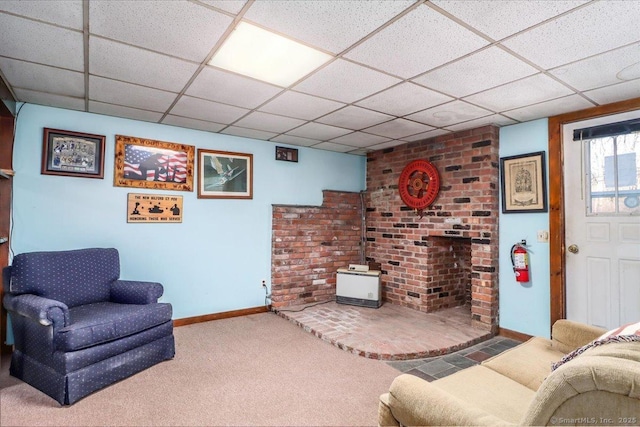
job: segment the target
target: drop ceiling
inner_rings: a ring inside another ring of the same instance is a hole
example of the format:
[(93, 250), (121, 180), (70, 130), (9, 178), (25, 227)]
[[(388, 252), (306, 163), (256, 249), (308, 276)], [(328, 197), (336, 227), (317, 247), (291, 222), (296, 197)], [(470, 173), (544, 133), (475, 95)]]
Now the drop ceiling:
[[(360, 155), (401, 144), (489, 124), (502, 126), (637, 97), (640, 93), (640, 0), (561, 1), (371, 0), (278, 0), (108, 1), (99, 0), (19, 1), (0, 0), (0, 76), (16, 101), (90, 112), (293, 145)], [(330, 60), (285, 88), (207, 65), (241, 22), (249, 23), (331, 55)]]

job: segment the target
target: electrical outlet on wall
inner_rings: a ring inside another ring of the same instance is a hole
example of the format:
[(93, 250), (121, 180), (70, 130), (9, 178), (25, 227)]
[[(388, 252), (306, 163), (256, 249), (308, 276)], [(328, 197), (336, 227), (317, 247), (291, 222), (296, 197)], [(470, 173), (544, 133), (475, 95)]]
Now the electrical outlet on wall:
[(545, 230), (539, 230), (537, 233), (537, 241), (541, 243), (548, 243), (549, 241), (549, 232)]

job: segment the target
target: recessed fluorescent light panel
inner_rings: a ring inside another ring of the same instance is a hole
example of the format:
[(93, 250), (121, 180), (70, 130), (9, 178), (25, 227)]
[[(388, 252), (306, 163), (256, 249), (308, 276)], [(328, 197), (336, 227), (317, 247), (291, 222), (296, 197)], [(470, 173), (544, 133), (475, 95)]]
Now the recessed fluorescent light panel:
[(245, 22), (240, 22), (236, 28), (209, 62), (210, 65), (231, 71), (263, 81), (283, 87), (287, 87), (331, 59), (331, 55), (322, 52)]

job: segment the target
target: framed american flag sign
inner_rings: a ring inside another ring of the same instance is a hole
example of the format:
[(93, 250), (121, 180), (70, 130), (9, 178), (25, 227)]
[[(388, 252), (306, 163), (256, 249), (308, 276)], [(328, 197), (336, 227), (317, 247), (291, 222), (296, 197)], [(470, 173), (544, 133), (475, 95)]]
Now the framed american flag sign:
[(114, 186), (166, 190), (193, 191), (193, 178), (195, 147), (184, 144), (160, 141), (128, 136), (116, 135), (114, 182)]

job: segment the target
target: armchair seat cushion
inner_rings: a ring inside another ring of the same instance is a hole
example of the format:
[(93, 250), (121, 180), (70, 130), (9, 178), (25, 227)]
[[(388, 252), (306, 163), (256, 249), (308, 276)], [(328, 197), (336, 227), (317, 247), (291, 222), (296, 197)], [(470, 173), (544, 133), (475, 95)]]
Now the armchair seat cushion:
[(172, 314), (171, 304), (159, 303), (141, 305), (133, 304), (121, 304), (109, 302), (101, 302), (79, 306), (69, 309), (71, 321), (70, 325), (58, 330), (54, 340), (56, 349), (60, 351), (74, 351), (126, 337), (159, 325), (171, 320)]

